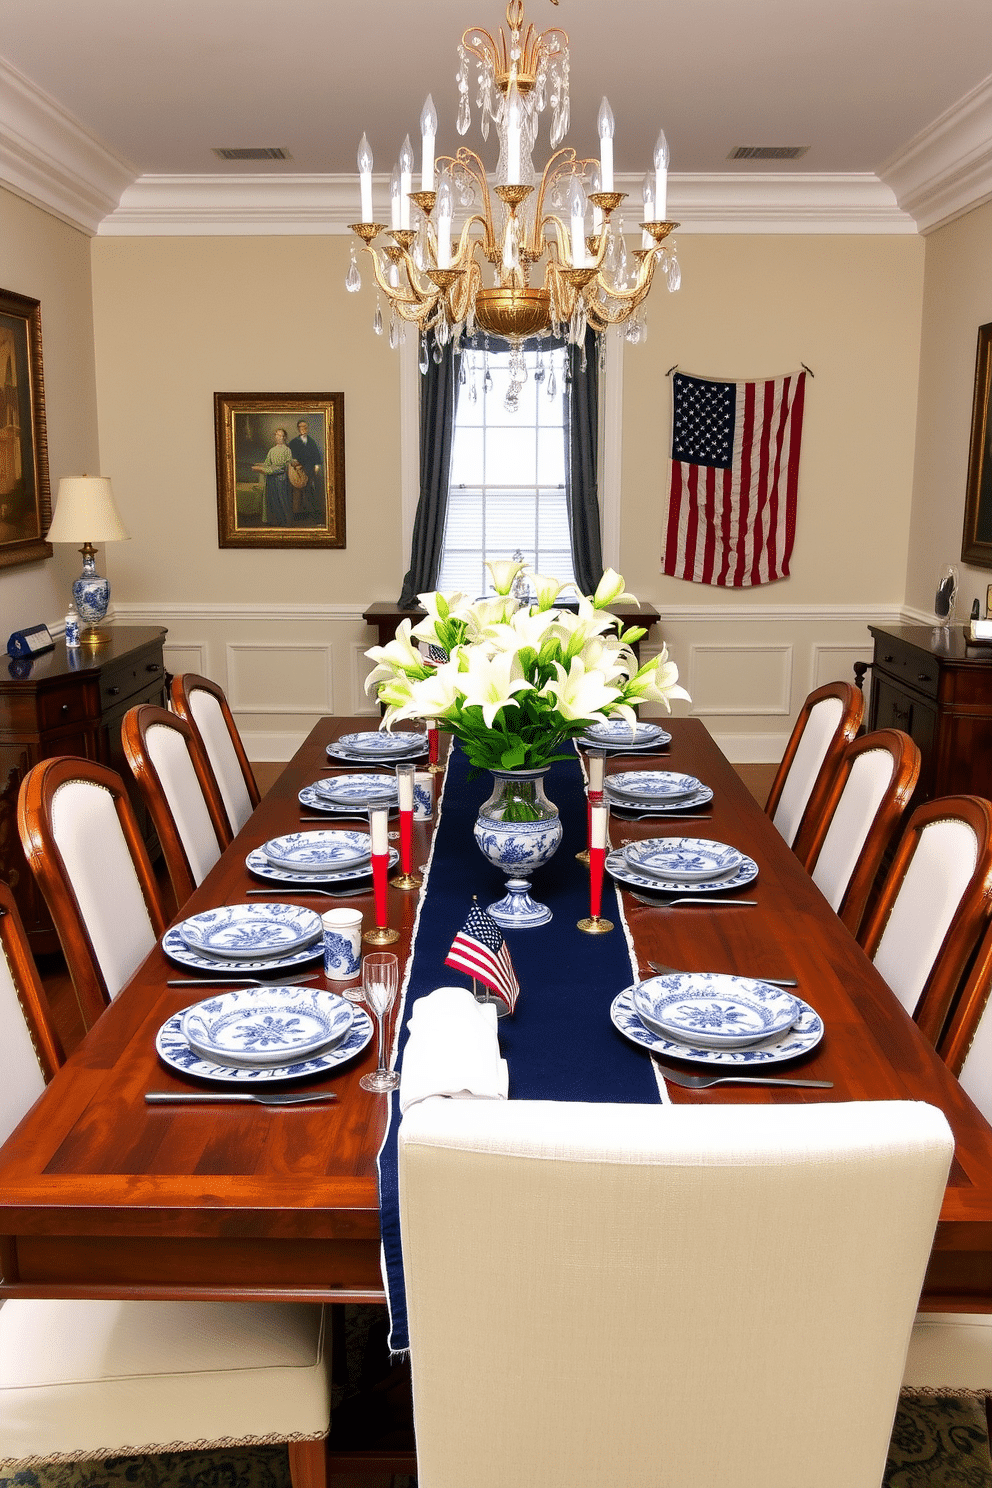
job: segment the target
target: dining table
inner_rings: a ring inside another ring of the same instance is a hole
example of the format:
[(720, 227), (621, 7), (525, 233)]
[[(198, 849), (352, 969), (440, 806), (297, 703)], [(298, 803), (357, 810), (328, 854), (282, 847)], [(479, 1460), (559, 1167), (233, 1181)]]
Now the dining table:
[[(375, 1067), (375, 1043), (314, 1083), (338, 1097), (333, 1103), (279, 1107), (229, 1104), (149, 1105), (145, 1094), (204, 1088), (163, 1064), (156, 1052), (156, 1034), (165, 1021), (207, 994), (167, 982), (188, 976), (156, 947), (101, 1016), (0, 1151), (0, 1296), (382, 1302), (377, 1161), (390, 1110), (386, 1098), (360, 1089), (359, 1078)], [(693, 812), (703, 820), (610, 818), (610, 842), (617, 847), (645, 837), (691, 835), (714, 839), (745, 852), (759, 867), (745, 904), (646, 904), (608, 885), (603, 911), (615, 928), (602, 938), (584, 934), (556, 894), (584, 844), (584, 820), (535, 878), (535, 890), (555, 915), (546, 927), (505, 932), (522, 987), (514, 1037), (525, 1034), (527, 1001), (550, 1012), (544, 1030), (573, 1015), (568, 985), (527, 976), (534, 948), (544, 946), (544, 966), (571, 959), (594, 983), (602, 943), (609, 941), (619, 984), (591, 985), (577, 1036), (586, 1039), (590, 1065), (620, 1037), (608, 1018), (611, 1000), (626, 984), (650, 973), (650, 960), (680, 969), (793, 979), (824, 1022), (824, 1038), (800, 1061), (771, 1071), (830, 1083), (830, 1088), (732, 1084), (691, 1090), (669, 1082), (656, 1088), (675, 1104), (773, 1104), (785, 1108), (807, 1101), (925, 1100), (945, 1111), (957, 1144), (921, 1304), (927, 1309), (992, 1311), (992, 1130), (897, 1001), (698, 719), (665, 720), (672, 741), (657, 755), (609, 755), (606, 770), (664, 769), (693, 775), (713, 790), (712, 804)], [(245, 857), (272, 837), (311, 826), (298, 792), (334, 768), (326, 747), (345, 733), (374, 728), (374, 717), (320, 720), (180, 914), (246, 901), (247, 890), (262, 888)], [(390, 887), (388, 909), (402, 966), (427, 928), (424, 889)], [(342, 901), (301, 892), (290, 900), (320, 912), (338, 902), (358, 906), (373, 924), (372, 890)], [(432, 820), (414, 822), (413, 866), (429, 869), (438, 811)], [(502, 880), (469, 842), (485, 893)], [(465, 981), (437, 958), (436, 985)], [(400, 1003), (389, 1030), (394, 1046), (404, 1014)], [(557, 1058), (554, 1037), (546, 1032), (548, 1062)], [(633, 1051), (652, 1074), (650, 1053)]]

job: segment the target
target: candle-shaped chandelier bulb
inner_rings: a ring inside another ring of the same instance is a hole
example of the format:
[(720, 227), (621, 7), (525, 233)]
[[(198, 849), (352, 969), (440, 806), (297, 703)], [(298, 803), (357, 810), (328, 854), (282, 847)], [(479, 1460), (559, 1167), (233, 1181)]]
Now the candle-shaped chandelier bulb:
[(521, 161), (524, 108), (515, 78), (511, 77), (507, 95), (506, 108), (506, 121), (507, 185), (521, 185)]
[(435, 207), (437, 227), (437, 265), (439, 269), (449, 268), (451, 261), (451, 239), (454, 208), (454, 197), (450, 176), (446, 170), (440, 177)]
[[(602, 179), (599, 166), (594, 166), (591, 173), (590, 186), (590, 196), (594, 196), (603, 190)], [(601, 232), (603, 224), (603, 213), (602, 209), (593, 204), (593, 233), (597, 235)]]
[(438, 125), (438, 118), (432, 95), (427, 96), (420, 118), (422, 144), (421, 191), (433, 190), (435, 143)]
[(600, 142), (600, 168), (601, 184), (599, 189), (605, 192), (614, 192), (613, 141), (615, 128), (615, 120), (607, 98), (603, 96), (598, 115), (598, 130)]
[(657, 139), (654, 152), (655, 182), (655, 209), (658, 221), (666, 221), (667, 205), (667, 177), (670, 154), (667, 140), (664, 130), (661, 130)]
[(586, 195), (579, 177), (573, 175), (568, 194), (568, 200), (571, 222), (572, 266), (576, 268), (585, 267), (586, 260), (585, 249), (585, 225)]
[[(642, 222), (650, 222), (655, 220), (655, 178), (649, 174), (644, 177), (642, 188)], [(653, 241), (650, 235), (645, 229), (642, 233), (642, 248), (651, 248)]]
[(390, 223), (392, 229), (398, 229), (402, 226), (401, 217), (401, 173), (398, 163), (393, 169), (390, 179), (390, 208), (391, 212)]
[(359, 146), (357, 160), (360, 179), (361, 207), (361, 222), (369, 223), (373, 222), (372, 203), (372, 181), (373, 155), (366, 134), (363, 133)]
[(414, 166), (414, 153), (408, 133), (405, 137), (399, 153), (401, 226), (404, 230), (410, 228), (410, 204), (409, 195), (412, 189), (412, 174)]

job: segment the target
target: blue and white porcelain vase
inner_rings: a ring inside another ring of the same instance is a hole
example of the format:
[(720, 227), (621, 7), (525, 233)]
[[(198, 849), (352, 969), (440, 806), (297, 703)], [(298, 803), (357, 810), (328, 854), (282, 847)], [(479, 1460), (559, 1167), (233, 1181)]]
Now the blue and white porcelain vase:
[(90, 626), (98, 626), (105, 618), (109, 605), (110, 587), (107, 579), (98, 575), (95, 566), (95, 554), (88, 553), (83, 549), (83, 567), (81, 575), (74, 581), (72, 589), (75, 608), (80, 620)]
[(525, 928), (545, 924), (553, 918), (551, 911), (530, 896), (530, 875), (551, 859), (561, 842), (563, 833), (557, 807), (545, 796), (543, 784), (545, 769), (503, 771), (493, 769), (494, 791), (480, 808), (474, 828), (475, 841), (489, 861), (508, 876), (504, 898), (488, 906), (488, 912), (502, 928)]

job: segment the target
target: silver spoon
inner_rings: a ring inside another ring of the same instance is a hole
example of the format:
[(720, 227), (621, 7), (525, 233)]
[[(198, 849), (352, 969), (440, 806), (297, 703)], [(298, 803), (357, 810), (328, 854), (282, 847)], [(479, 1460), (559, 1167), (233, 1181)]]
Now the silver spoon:
[(753, 899), (708, 897), (700, 896), (683, 896), (671, 899), (649, 898), (633, 892), (632, 897), (638, 902), (647, 906), (665, 909), (682, 906), (700, 905), (731, 906), (750, 906), (757, 905), (758, 901)]
[(252, 1092), (150, 1092), (145, 1093), (145, 1102), (150, 1105), (169, 1104), (236, 1103), (255, 1103), (278, 1106), (301, 1104), (315, 1104), (335, 1101), (339, 1098), (335, 1092), (302, 1092), (263, 1094)]
[(372, 893), (372, 884), (362, 887), (355, 887), (332, 890), (315, 887), (311, 888), (303, 886), (279, 888), (275, 887), (266, 889), (254, 888), (246, 890), (246, 894), (250, 896), (292, 895), (298, 897), (322, 896), (336, 898)]
[(671, 1069), (661, 1061), (656, 1060), (665, 1080), (685, 1088), (700, 1089), (719, 1084), (727, 1084), (781, 1086), (828, 1089), (833, 1088), (833, 1082), (786, 1077), (767, 1077), (748, 1075), (691, 1075)]
[[(761, 976), (752, 978), (776, 986), (786, 988), (795, 988), (799, 985), (797, 980), (768, 977)], [(648, 966), (659, 975), (682, 974), (679, 968), (668, 966), (648, 960)]]
[(188, 978), (167, 980), (167, 987), (186, 987), (219, 986), (232, 990), (242, 987), (264, 987), (300, 985), (312, 981), (322, 973), (313, 972), (287, 977), (281, 977), (276, 980), (246, 977), (233, 973), (228, 978)]

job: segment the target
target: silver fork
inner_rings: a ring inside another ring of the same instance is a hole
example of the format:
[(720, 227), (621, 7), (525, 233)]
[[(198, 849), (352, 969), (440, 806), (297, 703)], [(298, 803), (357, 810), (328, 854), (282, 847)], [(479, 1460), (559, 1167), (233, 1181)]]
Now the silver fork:
[(638, 902), (647, 906), (664, 909), (690, 905), (735, 906), (743, 906), (756, 905), (759, 901), (752, 899), (706, 896), (685, 896), (669, 899), (649, 898), (633, 892), (632, 897)]
[[(786, 979), (760, 976), (752, 978), (769, 984), (784, 988), (798, 988), (798, 981), (794, 979)], [(647, 965), (658, 975), (683, 974), (679, 968), (668, 966), (648, 960)]]
[(334, 890), (307, 886), (274, 888), (269, 889), (253, 888), (245, 891), (247, 895), (254, 896), (289, 895), (302, 898), (316, 896), (338, 898), (372, 893), (372, 884), (362, 887), (353, 887)]
[(227, 978), (187, 978), (167, 980), (167, 987), (190, 987), (213, 986), (224, 987), (229, 990), (244, 987), (296, 986), (312, 981), (322, 973), (316, 971), (287, 977), (281, 976), (276, 980), (246, 977), (233, 973)]
[(682, 1087), (693, 1089), (700, 1089), (720, 1084), (760, 1085), (826, 1089), (833, 1088), (833, 1082), (789, 1077), (780, 1077), (744, 1075), (692, 1075), (673, 1070), (656, 1057), (657, 1063), (665, 1079)]

